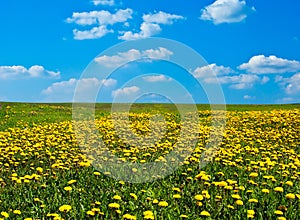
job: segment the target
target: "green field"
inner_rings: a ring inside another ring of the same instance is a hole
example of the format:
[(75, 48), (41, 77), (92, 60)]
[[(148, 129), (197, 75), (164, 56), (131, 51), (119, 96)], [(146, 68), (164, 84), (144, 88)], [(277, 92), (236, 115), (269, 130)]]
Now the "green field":
[[(64, 121), (72, 119), (72, 104), (68, 103), (49, 104), (31, 103), (18, 103), (0, 102), (0, 106), (3, 106), (0, 109), (0, 131), (10, 127), (14, 127), (19, 125), (21, 120), (30, 125), (34, 123), (38, 124), (43, 123), (47, 123)], [(227, 105), (226, 108), (227, 111), (262, 111), (281, 110), (285, 110), (300, 109), (300, 104), (285, 104), (283, 105)], [(147, 112), (151, 111), (172, 112), (177, 112), (176, 106), (172, 104), (134, 104), (131, 109), (132, 112)], [(107, 103), (97, 103), (95, 106), (95, 111), (96, 115), (107, 114), (111, 111), (111, 104)], [(199, 111), (210, 110), (210, 105), (198, 104), (197, 107)], [(6, 109), (7, 105), (12, 108), (8, 111)], [(122, 108), (122, 104), (120, 104), (120, 108)]]
[[(132, 183), (112, 178), (110, 172), (103, 173), (93, 167), (93, 160), (77, 145), (82, 142), (81, 137), (75, 135), (72, 120), (72, 105), (68, 103), (64, 104), (16, 103), (0, 103), (0, 218), (17, 219), (165, 219), (289, 219), (300, 219), (300, 137), (300, 105), (228, 105), (226, 115), (226, 127), (220, 147), (210, 156), (205, 159), (208, 164), (200, 169), (199, 163), (207, 150), (206, 146), (210, 142), (211, 118), (209, 105), (197, 105), (199, 113), (199, 127), (190, 129), (190, 133), (198, 133), (196, 146), (190, 146), (191, 150), (189, 155), (182, 154), (181, 166), (170, 175), (152, 182), (140, 183)], [(134, 104), (130, 110), (130, 125), (135, 134), (142, 136), (150, 133), (148, 121), (152, 114), (161, 113), (167, 123), (166, 132), (161, 140), (150, 146), (142, 147), (128, 144), (117, 136), (112, 125), (111, 104), (95, 104), (95, 124), (99, 132), (94, 138), (101, 136), (107, 149), (123, 161), (141, 164), (151, 162), (174, 163), (167, 156), (171, 151), (182, 152), (186, 150), (176, 146), (182, 125), (180, 115), (173, 104)], [(102, 154), (96, 150), (96, 154), (103, 160), (112, 161), (111, 157)], [(145, 171), (132, 169), (133, 173), (140, 174)], [(81, 126), (82, 131), (89, 131), (88, 126)], [(153, 135), (161, 135), (158, 130)], [(156, 127), (162, 127), (158, 122)]]

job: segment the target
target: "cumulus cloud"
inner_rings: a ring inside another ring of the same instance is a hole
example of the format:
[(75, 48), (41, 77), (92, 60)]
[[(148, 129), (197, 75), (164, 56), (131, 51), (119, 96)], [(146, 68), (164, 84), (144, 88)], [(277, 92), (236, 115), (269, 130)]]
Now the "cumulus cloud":
[(247, 89), (252, 87), (257, 83), (264, 84), (268, 82), (269, 78), (265, 76), (261, 77), (258, 76), (254, 74), (240, 74), (231, 68), (220, 65), (220, 66), (214, 63), (215, 64), (210, 64), (205, 66), (199, 67), (192, 71), (193, 76), (202, 81), (209, 84), (214, 84), (218, 83), (223, 84), (228, 84), (230, 88), (235, 89), (241, 90), (242, 89)]
[(241, 70), (245, 70), (250, 73), (259, 74), (272, 74), (287, 73), (291, 73), (295, 72), (300, 71), (300, 62), (295, 60), (291, 60), (275, 57), (277, 56), (272, 55), (267, 57), (263, 55), (256, 55), (258, 56), (254, 56), (246, 63), (241, 64), (238, 68)]
[(228, 78), (224, 81), (228, 80), (228, 83), (232, 84), (229, 86), (234, 89), (239, 89), (237, 90), (243, 89), (252, 88), (254, 84), (260, 81), (260, 78), (258, 76), (254, 75), (245, 74), (241, 74), (237, 76), (233, 76), (227, 77)]
[(94, 0), (92, 1), (94, 5), (98, 6), (99, 5), (104, 5), (113, 6), (115, 4), (114, 0)]
[(100, 25), (102, 26), (95, 27), (89, 30), (81, 31), (77, 29), (74, 29), (73, 31), (74, 39), (78, 40), (93, 39), (101, 38), (102, 37), (109, 33), (113, 33), (115, 31), (111, 30), (108, 30), (106, 26), (104, 25)]
[(71, 18), (67, 18), (67, 22), (70, 23), (74, 23), (80, 25), (91, 25), (95, 24), (104, 25), (112, 25), (117, 23), (121, 23), (127, 21), (127, 20), (132, 18), (132, 16), (133, 10), (129, 8), (125, 9), (120, 9), (114, 14), (110, 13), (109, 11), (103, 10), (99, 11), (81, 12), (75, 12), (73, 13)]
[(73, 97), (76, 89), (76, 92), (81, 99), (87, 101), (94, 101), (89, 99), (92, 97), (89, 97), (91, 93), (94, 93), (95, 89), (95, 88), (99, 88), (100, 86), (109, 87), (116, 85), (117, 81), (114, 79), (108, 79), (100, 80), (96, 78), (84, 78), (79, 80), (74, 78), (72, 78), (67, 81), (63, 81), (54, 83), (50, 86), (42, 91), (42, 95), (46, 96), (48, 101), (49, 100), (58, 102), (63, 101), (69, 102), (73, 100)]
[(156, 49), (150, 49), (142, 51), (134, 49), (129, 50), (125, 52), (119, 52), (117, 55), (109, 56), (106, 55), (95, 58), (95, 61), (100, 64), (107, 67), (117, 67), (128, 62), (144, 58), (155, 59), (169, 59), (169, 57), (174, 53), (166, 48), (160, 47)]
[(165, 24), (173, 24), (174, 21), (181, 19), (185, 18), (184, 17), (179, 15), (171, 14), (160, 11), (160, 12), (153, 14), (149, 14), (143, 15), (143, 18), (144, 22), (150, 23)]
[(216, 76), (226, 75), (231, 73), (235, 73), (235, 71), (229, 67), (219, 66), (214, 63), (215, 64), (210, 64), (205, 66), (199, 67), (198, 67), (191, 73), (197, 78), (203, 78), (212, 77), (213, 75)]
[(172, 79), (168, 77), (167, 77), (164, 75), (149, 75), (151, 76), (147, 76), (143, 77), (144, 80), (148, 82), (162, 82), (171, 81)]
[(253, 6), (251, 8), (247, 6), (245, 1), (243, 0), (216, 0), (215, 2), (201, 10), (201, 14), (200, 19), (205, 20), (211, 21), (215, 24), (227, 23), (231, 23), (240, 22), (246, 19), (249, 14), (250, 13), (256, 10)]
[(59, 78), (60, 76), (60, 72), (51, 71), (47, 70), (42, 66), (38, 65), (31, 66), (30, 68), (27, 68), (23, 66), (17, 65), (13, 66), (0, 66), (0, 79), (15, 79), (31, 77), (32, 78), (42, 77), (47, 78)]
[(255, 85), (253, 84), (259, 83), (263, 84), (267, 82), (269, 80), (265, 79), (264, 79), (256, 75), (250, 74), (238, 74), (240, 75), (223, 76), (211, 78), (204, 78), (204, 82), (208, 83), (212, 83), (229, 84), (230, 86), (230, 88), (239, 90), (244, 89), (248, 89), (253, 87)]
[(135, 94), (140, 91), (140, 88), (136, 86), (129, 86), (131, 87), (126, 87), (122, 88), (112, 91), (112, 95), (113, 97), (124, 96), (129, 96)]
[(280, 85), (282, 85), (286, 94), (291, 95), (298, 95), (299, 97), (300, 91), (300, 73), (296, 73), (290, 77), (286, 78), (281, 77), (280, 79), (276, 79), (279, 80), (276, 82), (280, 82)]
[(75, 29), (73, 30), (74, 38), (78, 40), (91, 39), (95, 39), (100, 38), (106, 35), (106, 34), (114, 32), (113, 30), (108, 28), (108, 24), (111, 26), (117, 23), (123, 23), (125, 24), (128, 20), (132, 18), (133, 10), (129, 8), (125, 9), (121, 9), (117, 11), (113, 14), (108, 11), (103, 10), (99, 11), (81, 12), (74, 12), (71, 17), (66, 20), (69, 23), (74, 23), (81, 26), (87, 26), (96, 25), (96, 26), (87, 30), (81, 30)]
[(133, 31), (119, 32), (123, 35), (119, 36), (119, 39), (126, 40), (130, 40), (141, 39), (153, 36), (160, 33), (162, 29), (160, 25), (170, 25), (174, 23), (175, 21), (179, 20), (184, 19), (184, 17), (179, 15), (166, 13), (161, 11), (157, 12), (159, 13), (151, 14), (147, 14), (143, 15), (143, 21), (141, 25), (140, 26), (140, 31), (136, 33), (132, 32)]

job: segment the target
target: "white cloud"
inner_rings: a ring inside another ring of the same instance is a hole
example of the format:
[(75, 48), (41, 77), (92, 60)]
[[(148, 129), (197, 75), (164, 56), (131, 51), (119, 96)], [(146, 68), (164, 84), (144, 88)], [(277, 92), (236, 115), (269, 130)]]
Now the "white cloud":
[(42, 94), (51, 95), (49, 94), (59, 93), (64, 94), (73, 93), (77, 82), (77, 80), (73, 78), (67, 81), (58, 82), (54, 83), (46, 89), (42, 91)]
[(256, 55), (258, 56), (254, 56), (246, 63), (241, 64), (238, 68), (241, 70), (245, 70), (250, 73), (259, 74), (270, 74), (289, 73), (296, 72), (300, 70), (300, 62), (295, 60), (289, 60), (281, 58), (279, 58), (273, 55), (267, 57), (263, 55)]
[(22, 66), (18, 65), (20, 66), (0, 66), (0, 79), (10, 79), (25, 78), (29, 77), (34, 78), (40, 77), (49, 78), (59, 78), (60, 76), (60, 72), (51, 71), (47, 70), (42, 66), (38, 65), (31, 66), (31, 67), (27, 69), (26, 67)]
[(113, 91), (112, 94), (113, 97), (124, 96), (129, 96), (133, 94), (135, 94), (140, 91), (140, 88), (136, 86), (132, 86), (130, 87), (126, 87), (118, 89)]
[(291, 103), (296, 102), (295, 99), (296, 98), (289, 97), (285, 97), (280, 100), (279, 101), (280, 103), (284, 102), (282, 103)]
[(111, 30), (108, 30), (106, 26), (104, 25), (100, 25), (102, 26), (95, 27), (89, 30), (81, 31), (77, 29), (74, 29), (73, 31), (74, 39), (78, 40), (93, 39), (101, 38), (102, 37), (109, 33), (113, 33), (115, 31)]
[(119, 10), (114, 14), (113, 14), (108, 11), (103, 10), (99, 11), (81, 12), (75, 12), (73, 13), (71, 18), (67, 18), (66, 22), (70, 23), (74, 23), (78, 25), (84, 26), (91, 25), (96, 25), (96, 27), (94, 27), (88, 30), (81, 31), (77, 29), (73, 29), (74, 38), (79, 40), (88, 39), (95, 39), (100, 38), (104, 36), (109, 33), (113, 33), (113, 30), (106, 27), (109, 25), (113, 25), (117, 23), (126, 23), (127, 21), (128, 20), (132, 18), (133, 10), (129, 8), (125, 9), (121, 9)]
[(269, 77), (263, 76), (262, 78), (256, 75), (252, 74), (237, 74), (237, 72), (231, 68), (229, 67), (219, 66), (215, 64), (210, 64), (205, 66), (196, 68), (195, 70), (191, 72), (193, 75), (195, 77), (202, 80), (204, 82), (210, 84), (214, 84), (218, 83), (223, 84), (229, 84), (231, 89), (239, 89), (237, 90), (245, 89), (253, 87), (254, 84), (257, 83), (265, 84), (269, 81)]
[(284, 89), (286, 93), (286, 94), (291, 95), (298, 95), (299, 97), (300, 91), (300, 73), (297, 73), (295, 74), (289, 78), (285, 78), (283, 79)]
[(226, 84), (230, 84), (230, 88), (239, 90), (243, 89), (247, 89), (253, 87), (254, 84), (257, 83), (262, 82), (262, 79), (256, 75), (248, 74), (242, 74), (238, 75), (228, 76), (223, 76), (210, 78), (206, 78), (205, 77), (204, 82), (209, 83), (215, 83)]
[(245, 1), (243, 0), (216, 0), (215, 2), (201, 10), (201, 14), (200, 19), (205, 20), (211, 21), (215, 24), (228, 23), (240, 22), (244, 20), (245, 20), (249, 13), (256, 11), (254, 7), (251, 8), (247, 6)]
[(99, 5), (104, 5), (113, 6), (115, 4), (114, 0), (93, 0), (92, 3), (93, 1), (94, 5), (98, 6)]
[(173, 24), (173, 22), (177, 20), (184, 19), (184, 17), (179, 15), (171, 14), (160, 11), (157, 13), (153, 14), (149, 14), (143, 15), (143, 21), (147, 23), (167, 24)]
[(101, 80), (102, 85), (106, 87), (111, 87), (116, 85), (117, 84), (117, 80), (113, 79), (103, 79), (105, 80)]
[(174, 23), (174, 21), (184, 19), (184, 17), (179, 15), (171, 14), (160, 11), (160, 12), (153, 14), (149, 14), (143, 15), (143, 21), (140, 27), (140, 32), (135, 33), (131, 32), (133, 31), (119, 32), (124, 35), (119, 36), (119, 39), (126, 40), (130, 40), (141, 39), (153, 36), (160, 33), (162, 29), (160, 25), (170, 25)]
[(278, 74), (275, 78), (275, 82), (278, 83), (276, 82), (281, 82), (283, 80), (283, 76), (279, 75)]
[(263, 84), (267, 83), (270, 79), (269, 77), (265, 76), (264, 75), (261, 81), (261, 84)]
[(160, 33), (162, 29), (161, 29), (160, 25), (151, 23), (147, 23), (143, 22), (140, 27), (141, 32), (135, 33), (131, 32), (133, 31), (119, 32), (123, 34), (123, 35), (118, 37), (119, 39), (124, 40), (134, 40), (146, 38), (153, 36)]
[(143, 77), (144, 80), (148, 82), (162, 82), (171, 81), (172, 79), (168, 77), (167, 77), (164, 75), (150, 75), (152, 76), (147, 76)]
[(129, 50), (125, 52), (119, 52), (117, 55), (109, 56), (106, 55), (95, 58), (95, 61), (100, 64), (107, 67), (117, 67), (128, 62), (144, 58), (157, 59), (169, 59), (169, 57), (174, 53), (166, 48), (160, 47), (156, 49), (150, 49), (142, 51), (134, 49)]
[(99, 11), (81, 12), (75, 12), (73, 13), (71, 18), (67, 18), (67, 22), (69, 23), (73, 23), (84, 26), (85, 25), (95, 25), (93, 24), (102, 25), (113, 25), (117, 23), (120, 23), (128, 21), (127, 20), (132, 18), (132, 16), (133, 10), (129, 8), (125, 9), (120, 9), (114, 14), (110, 13), (109, 11), (103, 10)]
[[(72, 78), (67, 81), (63, 81), (54, 83), (50, 86), (42, 91), (42, 95), (46, 96), (48, 101), (49, 100), (58, 102), (60, 101), (64, 101), (69, 102), (73, 100), (73, 98), (76, 88), (76, 94), (80, 94), (77, 96), (83, 99), (81, 100), (88, 100), (92, 97), (89, 97), (91, 93), (93, 94), (95, 90), (96, 89), (100, 87), (100, 86), (109, 87), (116, 85), (117, 81), (114, 79), (100, 80), (96, 78), (84, 78), (79, 80), (74, 78)], [(94, 100), (89, 100), (92, 101)]]
[(243, 98), (247, 100), (252, 99), (253, 99), (255, 98), (249, 95), (244, 95)]
[(216, 76), (226, 75), (231, 73), (235, 73), (235, 71), (229, 67), (225, 67), (221, 65), (222, 66), (218, 66), (215, 64), (210, 64), (202, 67), (198, 67), (191, 73), (197, 78), (203, 78), (212, 77), (213, 75)]

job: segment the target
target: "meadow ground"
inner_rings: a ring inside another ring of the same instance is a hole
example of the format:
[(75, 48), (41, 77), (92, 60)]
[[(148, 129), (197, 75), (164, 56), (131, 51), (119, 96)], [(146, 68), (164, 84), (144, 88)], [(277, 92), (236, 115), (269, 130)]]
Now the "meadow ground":
[[(0, 219), (153, 219), (292, 219), (300, 219), (300, 185), (299, 181), (300, 171), (300, 105), (227, 105), (226, 127), (220, 147), (208, 161), (207, 165), (200, 168), (199, 163), (209, 140), (211, 125), (211, 117), (208, 105), (198, 105), (199, 115), (199, 126), (195, 132), (199, 134), (196, 145), (190, 155), (182, 158), (181, 166), (170, 175), (156, 181), (143, 183), (130, 183), (112, 178), (110, 172), (102, 173), (91, 165), (91, 158), (78, 147), (79, 137), (75, 135), (72, 120), (72, 106), (68, 104), (48, 104), (0, 103)], [(152, 114), (161, 113), (167, 123), (166, 132), (161, 140), (151, 146), (143, 147), (123, 142), (115, 133), (110, 112), (110, 104), (96, 104), (95, 124), (107, 148), (122, 161), (129, 161), (135, 163), (159, 162), (171, 164), (176, 160), (167, 156), (171, 151), (182, 152), (173, 145), (178, 141), (181, 125), (181, 119), (173, 104), (134, 104), (130, 111), (131, 126), (135, 133), (146, 136), (150, 132), (148, 120)], [(107, 162), (111, 157), (103, 157)], [(138, 173), (143, 171), (131, 170)]]

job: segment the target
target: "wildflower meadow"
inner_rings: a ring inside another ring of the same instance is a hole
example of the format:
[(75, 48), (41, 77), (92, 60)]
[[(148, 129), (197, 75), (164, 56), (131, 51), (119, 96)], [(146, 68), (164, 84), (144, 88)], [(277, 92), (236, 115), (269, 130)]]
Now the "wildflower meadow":
[[(89, 157), (79, 146), (80, 141), (74, 132), (71, 106), (67, 104), (33, 104), (1, 103), (0, 115), (0, 219), (172, 219), (263, 219), (294, 220), (300, 218), (300, 185), (299, 181), (300, 171), (300, 105), (272, 106), (228, 106), (226, 113), (226, 125), (219, 148), (207, 162), (205, 166), (198, 166), (210, 136), (211, 126), (211, 117), (209, 106), (199, 106), (199, 126), (195, 132), (198, 134), (196, 145), (188, 156), (182, 159), (179, 167), (169, 175), (142, 183), (133, 183), (113, 178), (110, 172), (102, 172), (94, 167)], [(181, 121), (179, 113), (168, 105), (141, 106), (130, 111), (130, 126), (135, 134), (144, 135), (150, 134), (149, 123), (150, 116), (158, 113), (163, 116), (167, 125), (164, 138), (152, 145), (136, 146), (132, 143), (124, 143), (116, 133), (112, 124), (112, 116), (109, 111), (109, 106), (103, 105), (96, 106), (95, 124), (99, 132), (97, 138), (101, 138), (110, 152), (122, 161), (144, 164), (150, 162), (173, 163), (166, 156), (173, 150), (181, 128)], [(133, 173), (143, 172), (133, 168)]]

